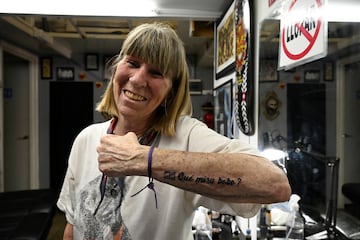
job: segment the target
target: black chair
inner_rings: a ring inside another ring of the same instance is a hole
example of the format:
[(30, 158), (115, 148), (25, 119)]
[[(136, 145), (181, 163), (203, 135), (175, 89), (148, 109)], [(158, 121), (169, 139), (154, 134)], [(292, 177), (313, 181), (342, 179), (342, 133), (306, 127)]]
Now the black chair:
[(56, 205), (57, 195), (55, 191), (50, 189), (40, 189), (38, 190), (30, 190), (7, 192), (0, 193), (0, 239), (9, 240), (46, 240), (47, 236), (52, 224), (52, 220), (56, 210)]
[(342, 185), (342, 191), (343, 195), (352, 203), (346, 204), (345, 205), (345, 211), (346, 211), (350, 214), (360, 219), (360, 182), (352, 182), (350, 183), (346, 183)]
[(345, 197), (349, 199), (352, 203), (356, 204), (360, 204), (360, 182), (358, 183), (347, 183), (343, 184), (342, 188), (342, 192)]

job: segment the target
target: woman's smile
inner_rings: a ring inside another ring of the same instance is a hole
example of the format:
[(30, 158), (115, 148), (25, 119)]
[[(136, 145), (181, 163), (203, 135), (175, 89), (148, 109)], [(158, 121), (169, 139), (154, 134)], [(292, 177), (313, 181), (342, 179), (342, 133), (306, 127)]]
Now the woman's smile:
[(133, 92), (127, 90), (123, 90), (124, 95), (130, 99), (136, 101), (145, 101), (146, 99), (145, 97), (140, 95), (136, 94)]

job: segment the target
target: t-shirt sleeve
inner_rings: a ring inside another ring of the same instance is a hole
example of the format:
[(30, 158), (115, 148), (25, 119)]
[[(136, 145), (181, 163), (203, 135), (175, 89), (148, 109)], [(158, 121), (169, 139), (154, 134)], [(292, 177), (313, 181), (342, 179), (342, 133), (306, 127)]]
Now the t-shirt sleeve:
[(72, 147), (69, 158), (68, 163), (68, 167), (65, 176), (61, 191), (59, 197), (57, 204), (58, 208), (65, 213), (66, 219), (69, 223), (74, 224), (74, 215), (75, 193), (75, 178), (73, 170), (73, 162), (76, 158), (77, 152), (78, 154), (79, 143), (78, 139), (76, 139)]
[(190, 124), (191, 128), (183, 128), (188, 130), (188, 151), (201, 152), (207, 152), (230, 153), (244, 153), (254, 155), (258, 155), (259, 153), (256, 148), (255, 148), (246, 142), (240, 139), (231, 139), (218, 133), (213, 130), (209, 128), (203, 123), (199, 121), (193, 120), (194, 122)]

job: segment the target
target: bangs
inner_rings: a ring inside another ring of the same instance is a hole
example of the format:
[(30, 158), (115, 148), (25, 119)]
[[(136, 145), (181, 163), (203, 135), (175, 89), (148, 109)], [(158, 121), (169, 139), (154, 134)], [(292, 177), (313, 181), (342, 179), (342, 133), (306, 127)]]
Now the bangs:
[[(183, 54), (184, 51), (178, 48), (178, 43), (174, 42), (174, 37), (172, 37), (175, 33), (172, 29), (166, 28), (150, 28), (146, 29), (148, 25), (144, 25), (144, 26), (137, 29), (137, 31), (132, 32), (124, 43), (120, 55), (124, 56), (128, 55), (142, 59), (152, 66), (156, 68), (166, 77), (173, 79), (178, 77), (182, 68), (179, 63), (179, 54)], [(169, 32), (174, 32), (170, 35)]]

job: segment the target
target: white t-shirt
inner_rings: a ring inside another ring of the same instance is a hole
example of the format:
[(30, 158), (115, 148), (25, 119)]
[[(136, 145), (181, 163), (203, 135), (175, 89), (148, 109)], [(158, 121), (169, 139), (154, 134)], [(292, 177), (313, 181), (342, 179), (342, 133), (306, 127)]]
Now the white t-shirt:
[[(102, 175), (98, 168), (98, 155), (96, 151), (101, 136), (106, 134), (111, 121), (94, 124), (84, 129), (75, 140), (70, 154), (67, 172), (57, 205), (66, 215), (67, 221), (74, 225), (74, 239), (94, 239), (98, 240), (105, 239), (112, 239), (112, 233), (116, 233), (122, 224), (122, 239), (140, 240), (149, 239), (164, 240), (171, 239), (188, 240), (193, 239), (191, 228), (195, 210), (200, 206), (220, 212), (246, 217), (250, 217), (256, 214), (260, 208), (260, 204), (229, 204), (186, 191), (154, 180), (157, 196), (158, 208), (155, 207), (154, 193), (147, 188), (135, 196), (130, 197), (148, 184), (148, 178), (137, 176), (126, 177), (121, 183), (117, 178), (109, 178), (106, 185), (105, 196), (95, 216), (95, 210), (100, 201), (100, 183)], [(252, 154), (257, 154), (256, 150), (238, 139), (229, 139), (208, 128), (205, 124), (196, 119), (186, 116), (179, 119), (176, 128), (176, 135), (172, 137), (160, 136), (158, 148), (182, 150), (194, 152), (242, 152)]]

